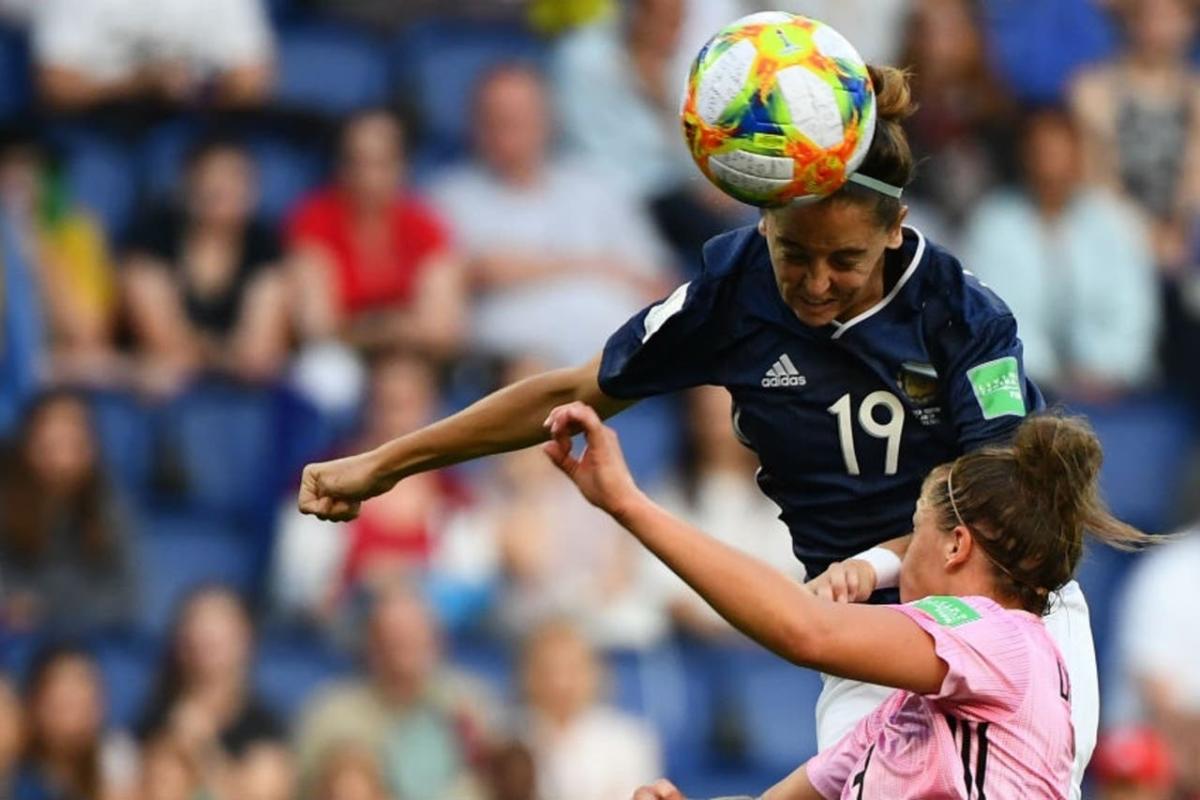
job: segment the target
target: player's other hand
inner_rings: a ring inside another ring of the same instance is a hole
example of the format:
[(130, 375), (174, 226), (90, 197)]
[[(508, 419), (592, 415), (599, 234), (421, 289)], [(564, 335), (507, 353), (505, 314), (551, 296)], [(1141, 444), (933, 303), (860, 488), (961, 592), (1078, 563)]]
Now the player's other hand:
[(687, 800), (677, 787), (665, 779), (660, 779), (655, 783), (637, 788), (631, 800)]
[(361, 502), (389, 490), (390, 484), (378, 478), (370, 452), (330, 461), (310, 464), (304, 467), (298, 499), (298, 508), (302, 513), (314, 515), (323, 520), (338, 521), (352, 520), (358, 515)]
[[(545, 422), (552, 439), (542, 447), (550, 460), (574, 482), (586, 499), (594, 505), (614, 515), (619, 515), (626, 504), (641, 495), (626, 464), (615, 431), (605, 426), (594, 410), (584, 402), (575, 402), (554, 408)], [(583, 432), (586, 440), (585, 448), (577, 459), (572, 453), (572, 435)]]
[(821, 575), (805, 584), (806, 588), (822, 599), (842, 603), (865, 602), (875, 590), (876, 580), (875, 568), (868, 562), (857, 558), (839, 562), (835, 562)]

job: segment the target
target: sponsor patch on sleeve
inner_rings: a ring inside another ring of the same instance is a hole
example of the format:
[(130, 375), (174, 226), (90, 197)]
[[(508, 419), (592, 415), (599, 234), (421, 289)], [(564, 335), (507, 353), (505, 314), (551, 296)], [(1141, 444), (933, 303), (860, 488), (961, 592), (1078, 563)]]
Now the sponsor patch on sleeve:
[(1025, 416), (1026, 408), (1021, 384), (1019, 367), (1016, 357), (1009, 356), (981, 364), (970, 369), (966, 373), (985, 420), (989, 420), (1004, 416)]
[(959, 598), (948, 596), (931, 596), (911, 604), (916, 608), (920, 609), (942, 626), (955, 627), (981, 619), (981, 615), (976, 610)]

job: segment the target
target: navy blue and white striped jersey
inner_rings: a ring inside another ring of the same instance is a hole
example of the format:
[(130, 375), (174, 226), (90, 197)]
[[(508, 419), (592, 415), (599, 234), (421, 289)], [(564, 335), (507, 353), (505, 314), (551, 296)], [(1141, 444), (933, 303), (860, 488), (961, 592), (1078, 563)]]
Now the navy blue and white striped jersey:
[(606, 343), (599, 376), (601, 390), (614, 398), (635, 399), (704, 384), (724, 385), (732, 394), (734, 432), (760, 457), (759, 487), (779, 505), (793, 539), (793, 550), (812, 576), (870, 546), (909, 532), (922, 479), (934, 466), (982, 444), (1008, 436), (1027, 412), (1043, 406), (1041, 394), (1025, 376), (1015, 319), (1003, 302), (969, 273), (947, 252), (906, 226), (901, 248), (888, 251), (886, 267), (892, 286), (880, 302), (851, 320), (813, 329), (798, 321), (777, 290), (765, 239), (752, 226), (715, 237), (705, 246), (702, 275), (629, 320)]

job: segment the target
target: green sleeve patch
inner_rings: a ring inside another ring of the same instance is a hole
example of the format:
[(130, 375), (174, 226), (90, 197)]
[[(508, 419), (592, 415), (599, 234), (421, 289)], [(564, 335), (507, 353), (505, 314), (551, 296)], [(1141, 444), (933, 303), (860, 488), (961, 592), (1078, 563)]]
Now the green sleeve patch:
[(1016, 357), (1009, 356), (981, 364), (970, 369), (966, 373), (985, 420), (989, 420), (1008, 415), (1023, 417), (1027, 413), (1021, 384), (1019, 367)]
[(942, 626), (955, 627), (981, 619), (981, 615), (967, 603), (957, 597), (947, 596), (931, 596), (910, 604), (923, 611)]

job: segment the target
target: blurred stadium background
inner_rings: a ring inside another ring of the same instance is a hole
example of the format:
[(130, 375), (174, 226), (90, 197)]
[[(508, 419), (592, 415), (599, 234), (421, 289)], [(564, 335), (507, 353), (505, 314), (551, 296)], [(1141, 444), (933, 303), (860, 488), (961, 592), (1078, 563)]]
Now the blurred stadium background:
[[(530, 371), (586, 360), (624, 318), (698, 269), (699, 243), (754, 214), (714, 195), (688, 161), (672, 114), (688, 61), (711, 31), (760, 5), (749, 0), (3, 0), (0, 36), (0, 433), (6, 440), (0, 495), (0, 798), (614, 800), (663, 773), (697, 796), (759, 791), (811, 755), (817, 678), (748, 646), (578, 499), (534, 451), (407, 481), (350, 527), (326, 526), (291, 511), (301, 465), (402, 434)], [(776, 5), (833, 23), (872, 61), (909, 66), (921, 108), (908, 127), (922, 164), (909, 218), (1000, 291), (1019, 315), (1029, 369), (1060, 403), (1091, 418), (1107, 449), (1103, 488), (1118, 515), (1153, 532), (1184, 531), (1200, 515), (1197, 422), (1200, 400), (1200, 93), (1195, 4), (1184, 0), (780, 0)], [(1089, 552), (1081, 571), (1101, 661), (1105, 731), (1090, 797), (1200, 797), (1200, 537), (1192, 534), (1149, 555)], [(701, 391), (640, 405), (618, 421), (638, 476), (660, 499), (699, 524), (793, 571), (786, 535), (753, 485), (753, 459), (731, 439), (725, 395)]]

